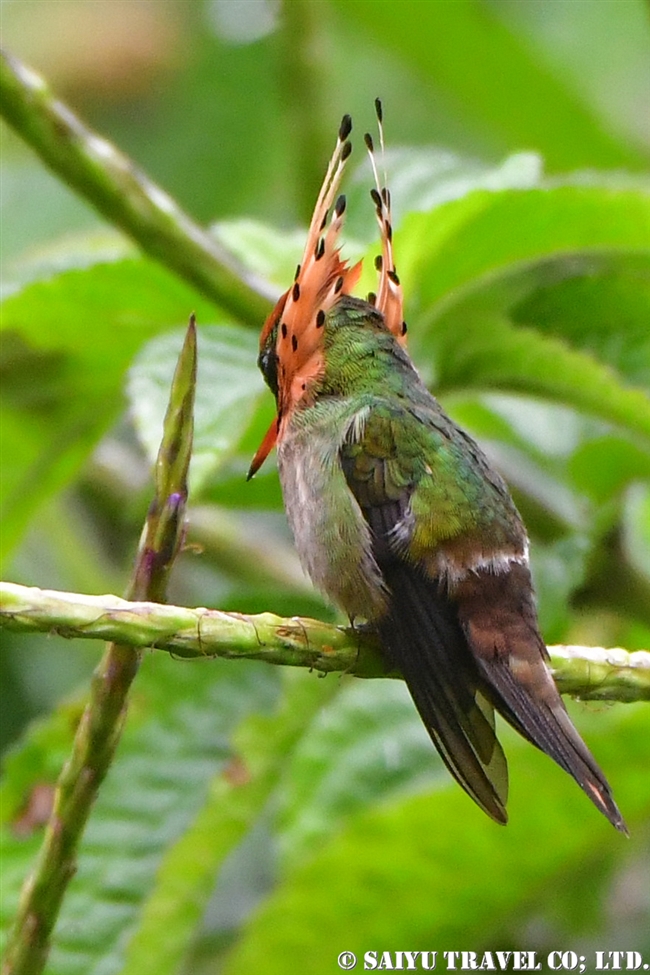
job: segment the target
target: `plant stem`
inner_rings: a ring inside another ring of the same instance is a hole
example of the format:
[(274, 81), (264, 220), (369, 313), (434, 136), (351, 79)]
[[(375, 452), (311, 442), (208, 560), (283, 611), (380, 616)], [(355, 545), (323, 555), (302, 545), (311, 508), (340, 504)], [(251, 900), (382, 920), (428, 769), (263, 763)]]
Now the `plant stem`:
[[(17, 917), (9, 937), (2, 975), (40, 975), (46, 963), (53, 929), (68, 885), (76, 870), (77, 849), (97, 792), (112, 762), (126, 716), (128, 692), (138, 670), (140, 654), (122, 631), (107, 647), (92, 679), (89, 699), (76, 732), (71, 754), (59, 777), (52, 812), (34, 869), (23, 887)], [(194, 393), (196, 375), (196, 329), (192, 318), (177, 367), (164, 424), (163, 437), (155, 468), (155, 493), (144, 527), (128, 595), (134, 599), (163, 599), (170, 570), (183, 538), (189, 461), (192, 447)]]
[[(13, 630), (55, 633), (68, 638), (114, 639), (137, 647), (163, 650), (183, 658), (208, 658), (212, 656), (254, 659), (280, 665), (306, 667), (323, 672), (345, 672), (361, 677), (394, 677), (398, 675), (387, 670), (371, 633), (342, 628), (315, 620), (295, 617), (288, 619), (269, 613), (247, 616), (202, 608), (194, 609), (148, 602), (130, 602), (111, 595), (93, 596), (65, 593), (0, 583), (0, 623)], [(550, 646), (549, 650), (555, 679), (561, 692), (585, 699), (628, 701), (650, 700), (650, 652), (584, 647)]]
[(335, 116), (331, 119), (331, 131), (324, 130), (322, 120), (328, 117), (326, 93), (329, 89), (327, 35), (323, 27), (323, 13), (319, 5), (307, 0), (292, 0), (282, 5), (281, 29), (276, 36), (277, 82), (282, 95), (289, 124), (293, 171), (291, 175), (297, 196), (300, 219), (308, 225), (322, 180), (322, 163), (332, 152), (334, 136), (339, 119)]
[(111, 222), (131, 236), (143, 250), (188, 281), (207, 297), (245, 323), (257, 327), (267, 315), (274, 295), (270, 287), (244, 268), (229, 252), (179, 208), (173, 200), (109, 142), (86, 127), (67, 106), (55, 97), (44, 79), (12, 55), (0, 50), (0, 111), (5, 119), (52, 170)]

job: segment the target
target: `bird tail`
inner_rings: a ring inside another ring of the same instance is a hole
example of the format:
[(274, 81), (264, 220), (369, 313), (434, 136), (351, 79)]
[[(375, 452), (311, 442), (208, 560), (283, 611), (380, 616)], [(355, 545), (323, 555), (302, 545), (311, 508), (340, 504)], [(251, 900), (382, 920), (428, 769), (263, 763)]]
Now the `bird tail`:
[(627, 834), (627, 828), (606, 778), (572, 723), (552, 678), (548, 664), (548, 653), (539, 632), (528, 565), (512, 562), (508, 572), (497, 574), (484, 570), (474, 571), (458, 584), (454, 595), (460, 623), (482, 679), (487, 686), (490, 698), (495, 707), (514, 728), (573, 777), (593, 803), (619, 831)]

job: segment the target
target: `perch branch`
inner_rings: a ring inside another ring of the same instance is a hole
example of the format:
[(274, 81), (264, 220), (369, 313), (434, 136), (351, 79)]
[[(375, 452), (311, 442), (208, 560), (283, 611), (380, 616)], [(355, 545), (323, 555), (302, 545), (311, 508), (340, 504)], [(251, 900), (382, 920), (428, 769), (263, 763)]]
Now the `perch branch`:
[[(20, 632), (39, 631), (71, 638), (113, 639), (141, 648), (156, 648), (184, 658), (207, 658), (213, 656), (254, 659), (276, 664), (311, 668), (323, 672), (346, 672), (363, 677), (398, 676), (387, 671), (372, 635), (366, 632), (342, 628), (310, 619), (282, 618), (269, 613), (250, 616), (205, 609), (192, 609), (149, 602), (129, 602), (110, 595), (90, 596), (30, 588), (9, 583), (0, 583), (0, 625)], [(628, 701), (650, 700), (650, 652), (584, 647), (550, 646), (549, 650), (555, 679), (561, 692), (585, 699)]]

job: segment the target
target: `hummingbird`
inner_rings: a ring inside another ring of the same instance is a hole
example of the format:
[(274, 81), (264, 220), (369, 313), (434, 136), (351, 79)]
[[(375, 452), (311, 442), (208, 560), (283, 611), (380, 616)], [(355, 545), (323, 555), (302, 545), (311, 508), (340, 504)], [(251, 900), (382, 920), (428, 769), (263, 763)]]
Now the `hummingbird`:
[[(449, 772), (485, 813), (498, 823), (507, 823), (508, 766), (495, 732), (495, 711), (572, 776), (595, 805), (619, 831), (628, 832), (608, 782), (569, 717), (550, 673), (548, 651), (540, 633), (531, 577), (528, 535), (505, 483), (476, 442), (447, 415), (421, 379), (407, 352), (402, 287), (394, 265), (390, 192), (379, 178), (371, 135), (365, 137), (376, 185), (370, 190), (380, 231), (381, 255), (377, 257), (378, 289), (363, 300), (351, 294), (360, 277), (361, 262), (350, 267), (339, 252), (346, 198), (337, 194), (350, 151), (351, 118), (345, 115), (314, 211), (303, 256), (292, 285), (280, 298), (262, 328), (258, 364), (276, 400), (277, 414), (250, 466), (250, 479), (275, 445), (286, 512), (301, 563), (315, 585), (353, 621), (362, 618), (376, 633), (387, 664), (402, 673), (423, 723)], [(384, 147), (381, 101), (375, 101), (382, 152)]]

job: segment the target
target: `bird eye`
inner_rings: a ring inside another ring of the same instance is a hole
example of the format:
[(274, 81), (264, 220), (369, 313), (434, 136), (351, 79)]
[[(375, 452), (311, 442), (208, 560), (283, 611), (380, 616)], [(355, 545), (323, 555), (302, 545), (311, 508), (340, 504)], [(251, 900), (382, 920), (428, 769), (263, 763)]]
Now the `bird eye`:
[(277, 399), (278, 393), (278, 357), (274, 347), (271, 346), (264, 349), (260, 354), (257, 361), (258, 366), (263, 376), (265, 381)]

